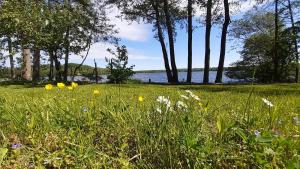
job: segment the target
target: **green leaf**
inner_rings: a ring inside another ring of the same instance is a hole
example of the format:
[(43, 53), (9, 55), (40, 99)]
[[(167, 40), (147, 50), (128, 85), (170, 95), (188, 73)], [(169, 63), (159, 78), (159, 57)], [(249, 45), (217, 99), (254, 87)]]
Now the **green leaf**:
[(0, 166), (2, 164), (3, 160), (5, 157), (8, 151), (8, 149), (6, 148), (0, 148)]
[(261, 137), (257, 137), (256, 140), (260, 143), (270, 143), (274, 140), (273, 139), (272, 137), (264, 136), (259, 136)]
[(95, 155), (95, 151), (92, 147), (88, 147), (83, 157), (83, 159), (89, 158)]
[(217, 123), (216, 123), (218, 131), (219, 131), (220, 134), (223, 130), (222, 120), (220, 116), (218, 116), (217, 119)]
[(35, 119), (33, 115), (30, 120), (30, 124), (29, 122), (28, 127), (30, 129), (33, 129), (35, 125)]
[(124, 167), (128, 167), (130, 163), (129, 162), (127, 159), (119, 159), (119, 161), (123, 166)]
[(248, 139), (246, 134), (245, 134), (244, 130), (240, 128), (236, 128), (235, 131), (238, 136), (242, 138), (243, 142), (246, 143)]

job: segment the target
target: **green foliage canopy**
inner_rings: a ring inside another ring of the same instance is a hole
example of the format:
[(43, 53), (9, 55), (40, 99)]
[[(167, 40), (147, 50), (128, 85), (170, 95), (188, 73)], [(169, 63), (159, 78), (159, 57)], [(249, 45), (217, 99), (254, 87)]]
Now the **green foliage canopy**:
[(108, 78), (110, 83), (123, 83), (131, 77), (134, 73), (133, 69), (134, 65), (128, 66), (128, 53), (125, 45), (122, 46), (118, 46), (116, 47), (116, 51), (111, 50), (113, 49), (108, 49), (108, 51), (116, 58), (112, 58), (110, 59), (106, 58), (107, 63), (108, 61), (107, 69), (111, 70), (110, 71), (107, 77)]

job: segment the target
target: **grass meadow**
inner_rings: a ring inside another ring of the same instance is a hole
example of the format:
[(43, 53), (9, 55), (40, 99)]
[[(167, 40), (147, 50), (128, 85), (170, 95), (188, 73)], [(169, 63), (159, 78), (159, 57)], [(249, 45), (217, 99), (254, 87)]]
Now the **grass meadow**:
[(216, 168), (300, 168), (300, 85), (294, 84), (252, 85), (194, 85), (190, 86), (180, 85), (144, 85), (138, 84), (110, 85), (105, 84), (101, 85), (80, 85), (74, 88), (52, 86), (46, 89), (42, 87), (35, 88), (18, 85), (9, 85), (0, 87), (0, 169), (22, 169), (26, 168), (39, 169), (74, 168), (78, 169), (91, 168)]

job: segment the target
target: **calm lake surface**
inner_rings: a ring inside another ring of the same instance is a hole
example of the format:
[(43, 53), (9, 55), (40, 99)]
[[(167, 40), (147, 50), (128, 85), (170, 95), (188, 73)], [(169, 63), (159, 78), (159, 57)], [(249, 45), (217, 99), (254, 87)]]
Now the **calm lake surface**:
[[(165, 72), (159, 72), (157, 73), (137, 73), (131, 78), (140, 80), (144, 82), (149, 82), (149, 79), (151, 79), (151, 82), (163, 83), (167, 83), (167, 77)], [(197, 83), (202, 83), (203, 81), (203, 76), (204, 72), (202, 71), (192, 72), (192, 82)], [(233, 79), (230, 78), (225, 75), (225, 72), (223, 75), (223, 83), (233, 83), (240, 82), (239, 80)], [(178, 77), (180, 82), (182, 82), (186, 81), (187, 72), (178, 72)], [(216, 76), (217, 72), (215, 71), (210, 71), (209, 80), (209, 82), (214, 83)]]
[[(152, 83), (167, 83), (167, 77), (165, 72), (157, 72), (155, 73), (137, 73), (133, 75), (132, 79), (136, 79), (146, 83), (150, 82), (149, 81), (150, 78)], [(195, 83), (202, 83), (203, 81), (203, 76), (204, 72), (202, 71), (196, 71), (192, 73), (192, 82)], [(240, 83), (244, 82), (242, 80), (232, 79), (226, 76), (224, 72), (223, 74), (223, 83)], [(186, 80), (187, 72), (178, 72), (178, 80), (181, 82), (185, 82)], [(215, 71), (210, 71), (209, 78), (209, 82), (214, 84), (216, 76), (217, 72)], [(82, 76), (75, 76), (75, 81), (91, 81), (89, 78)], [(101, 75), (102, 79), (101, 78), (100, 83), (104, 83), (108, 81), (107, 76), (105, 75)], [(68, 80), (71, 80), (71, 77), (68, 77)], [(44, 78), (47, 79), (47, 78), (48, 77)]]

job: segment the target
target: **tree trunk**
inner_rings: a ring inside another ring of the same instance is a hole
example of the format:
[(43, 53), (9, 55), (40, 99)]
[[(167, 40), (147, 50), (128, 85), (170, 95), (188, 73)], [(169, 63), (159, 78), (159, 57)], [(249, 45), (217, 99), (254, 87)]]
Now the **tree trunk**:
[(205, 84), (209, 83), (209, 77), (210, 59), (210, 38), (212, 23), (211, 25), (211, 21), (212, 13), (211, 15), (212, 5), (212, 0), (208, 0), (207, 3), (207, 8), (206, 23), (206, 27), (205, 44), (205, 61), (204, 70), (203, 83)]
[(91, 45), (91, 41), (89, 39), (88, 43), (88, 47), (87, 52), (81, 63), (77, 66), (76, 66), (72, 75), (72, 81), (74, 81), (77, 70), (81, 68), (82, 64), (83, 65), (89, 54), (90, 49)]
[(34, 51), (33, 62), (33, 82), (35, 83), (39, 81), (40, 79), (40, 51), (39, 49), (35, 49)]
[(164, 0), (164, 13), (165, 13), (167, 29), (169, 41), (170, 56), (170, 60), (172, 69), (173, 77), (173, 81), (174, 83), (178, 83), (178, 74), (176, 64), (175, 57), (174, 40), (173, 26), (172, 23), (169, 11), (169, 7), (168, 0)]
[(163, 56), (165, 68), (167, 76), (168, 81), (169, 83), (172, 82), (173, 78), (173, 76), (170, 67), (169, 62), (168, 55), (166, 47), (164, 40), (163, 33), (161, 26), (160, 19), (160, 15), (158, 6), (157, 1), (155, 3), (154, 0), (151, 0), (152, 6), (155, 12), (156, 18), (155, 27), (156, 25), (159, 41), (161, 45)]
[(94, 63), (95, 67), (94, 70), (95, 74), (95, 78), (96, 84), (98, 84), (98, 80), (99, 82), (98, 77), (98, 70), (96, 61), (94, 58)]
[[(67, 40), (66, 45), (65, 57), (64, 72), (64, 81), (67, 82), (68, 72), (69, 57), (69, 49), (70, 43), (69, 45), (69, 40)], [(69, 37), (69, 29), (68, 29), (67, 33), (66, 37), (67, 36), (68, 39)]]
[(192, 21), (193, 15), (193, 6), (192, 8), (193, 3), (192, 0), (188, 0), (188, 8), (187, 6), (188, 12), (188, 60), (187, 77), (187, 82), (190, 83), (191, 83), (192, 79), (192, 45), (193, 29)]
[(298, 50), (297, 37), (297, 31), (296, 31), (294, 19), (293, 14), (292, 6), (290, 0), (288, 0), (288, 6), (290, 18), (292, 26), (293, 36), (293, 41), (295, 49), (294, 48), (295, 52), (295, 60), (296, 64), (295, 81), (297, 84), (299, 81), (299, 54)]
[(10, 74), (12, 81), (15, 77), (14, 62), (13, 55), (13, 50), (12, 41), (10, 37), (8, 37), (8, 47), (9, 53), (10, 67)]
[(55, 70), (55, 77), (57, 82), (58, 82), (62, 81), (60, 69), (61, 66), (56, 52), (55, 52), (54, 56), (55, 68), (56, 72)]
[(23, 67), (22, 76), (24, 80), (30, 81), (32, 80), (31, 67), (31, 61), (30, 54), (31, 56), (30, 49), (28, 48), (23, 48), (23, 61), (24, 65)]
[(53, 59), (54, 55), (53, 57), (53, 52), (51, 52), (53, 51), (49, 52), (50, 58), (49, 57), (50, 62), (49, 77), (49, 81), (53, 81), (53, 71), (54, 73), (53, 69), (54, 65)]
[(278, 19), (278, 0), (275, 0), (275, 28), (274, 45), (274, 56), (273, 60), (274, 64), (273, 81), (278, 82), (279, 79), (278, 74), (279, 59), (278, 56), (278, 32), (279, 28)]
[(226, 49), (226, 43), (227, 33), (228, 27), (230, 23), (230, 19), (229, 6), (228, 0), (224, 0), (225, 18), (225, 19), (222, 30), (221, 41), (221, 45), (220, 54), (219, 63), (218, 67), (217, 72), (215, 83), (222, 83), (222, 78), (223, 74), (224, 64)]
[[(68, 72), (69, 57), (70, 43), (69, 38), (70, 32), (70, 28), (69, 25), (66, 32), (65, 47), (65, 57), (64, 72), (64, 81), (67, 82)], [(70, 10), (71, 6), (70, 5), (69, 0), (65, 0), (65, 4), (67, 9)], [(69, 10), (68, 12), (68, 19), (67, 19), (69, 23)]]

